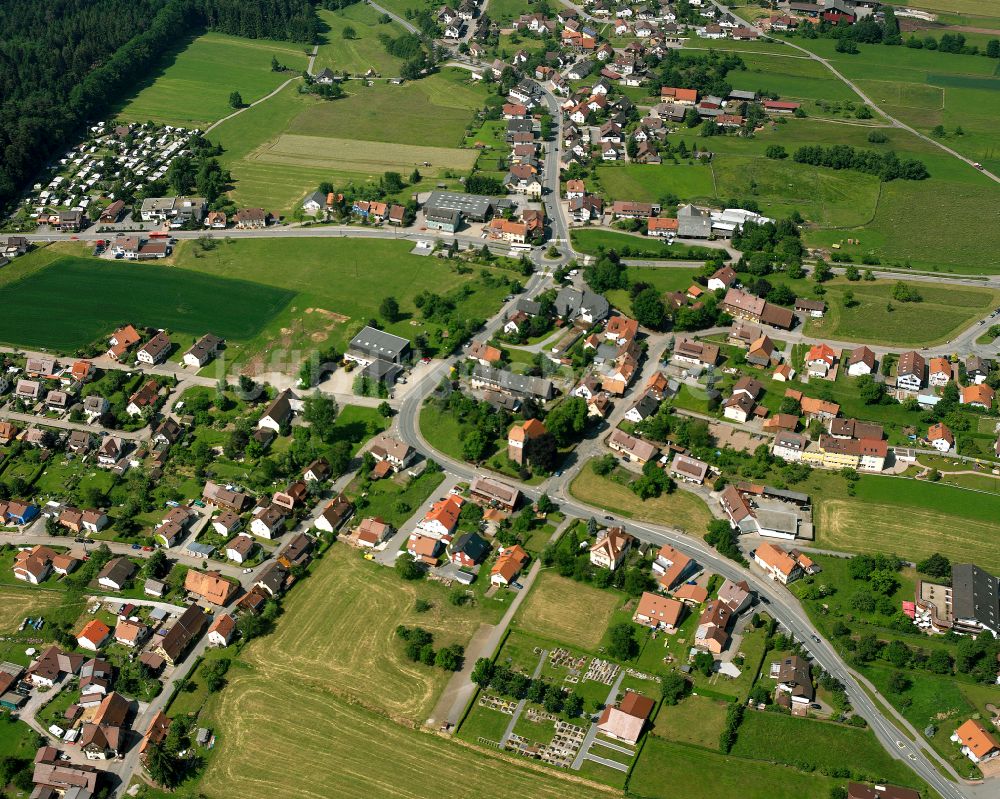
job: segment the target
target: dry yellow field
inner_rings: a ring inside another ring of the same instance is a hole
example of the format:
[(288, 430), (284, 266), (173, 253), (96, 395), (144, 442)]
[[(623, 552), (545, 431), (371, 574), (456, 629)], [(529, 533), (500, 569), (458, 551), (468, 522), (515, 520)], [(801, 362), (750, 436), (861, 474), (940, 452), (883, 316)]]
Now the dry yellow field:
[(387, 171), (399, 171), (406, 177), (415, 167), (425, 174), (436, 174), (445, 169), (470, 170), (477, 159), (477, 150), (427, 146), (282, 133), (277, 139), (263, 144), (247, 156), (247, 160), (284, 166), (378, 174)]
[(616, 594), (559, 575), (551, 571), (545, 571), (539, 576), (515, 622), (520, 628), (557, 641), (592, 650), (597, 648), (606, 630), (611, 617), (620, 602)]
[(17, 586), (1, 586), (0, 591), (0, 633), (8, 633), (16, 631), (22, 620), (28, 616), (32, 616), (59, 605), (63, 598), (63, 594), (27, 587), (21, 588)]
[[(459, 609), (448, 604), (445, 590), (439, 584), (403, 582), (392, 571), (363, 560), (358, 551), (337, 545), (327, 552), (312, 575), (290, 594), (276, 631), (244, 653), (243, 659), (252, 665), (257, 676), (275, 684), (302, 683), (330, 692), (396, 718), (422, 723), (448, 677), (445, 671), (406, 661), (394, 632), (397, 625), (417, 625), (435, 634), (435, 648), (455, 642), (466, 644), (482, 619), (474, 609)], [(417, 596), (430, 600), (434, 608), (420, 615), (413, 610)]]
[[(340, 799), (386, 797), (535, 797), (539, 799), (592, 798), (608, 794), (583, 785), (572, 785), (549, 772), (539, 772), (410, 728), (422, 722), (448, 675), (443, 671), (404, 662), (393, 634), (397, 624), (417, 624), (435, 632), (436, 645), (467, 640), (480, 621), (479, 613), (447, 605), (445, 589), (435, 584), (402, 582), (393, 572), (362, 560), (357, 552), (335, 544), (304, 583), (292, 592), (274, 633), (249, 645), (242, 654), (241, 663), (230, 670), (226, 689), (211, 696), (198, 722), (214, 729), (218, 741), (197, 791), (211, 799), (239, 796), (273, 799)], [(432, 611), (416, 615), (412, 606), (417, 595), (435, 602)]]
[[(914, 508), (903, 511), (899, 506), (883, 505), (830, 499), (816, 504), (817, 545), (825, 549), (843, 550), (849, 552), (870, 552), (878, 550), (897, 553), (915, 561), (939, 551), (955, 561), (969, 560), (971, 544), (976, 543), (974, 562), (994, 573), (1000, 570), (1000, 549), (996, 523), (965, 518), (950, 518), (937, 510)], [(975, 495), (970, 495), (970, 501), (975, 501)]]
[[(410, 799), (480, 799), (484, 797), (548, 799), (591, 799), (622, 794), (570, 783), (549, 772), (536, 771), (437, 737), (405, 728), (381, 716), (346, 703), (327, 691), (294, 681), (272, 680), (256, 672), (235, 674), (230, 671), (230, 684), (216, 698), (214, 727), (218, 736), (216, 749), (199, 788), (199, 794), (214, 799), (229, 799), (236, 796), (275, 799), (378, 799), (389, 796)], [(279, 658), (280, 653), (271, 649), (270, 658)]]

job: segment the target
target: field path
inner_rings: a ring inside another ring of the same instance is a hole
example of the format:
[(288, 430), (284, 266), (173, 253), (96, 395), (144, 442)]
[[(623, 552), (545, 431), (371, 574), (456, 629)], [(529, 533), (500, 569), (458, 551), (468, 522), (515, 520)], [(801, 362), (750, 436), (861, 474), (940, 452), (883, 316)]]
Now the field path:
[[(388, 16), (402, 26), (409, 32), (412, 33), (419, 34), (420, 32), (413, 24), (384, 7), (370, 0), (367, 0), (368, 4), (374, 9)], [(485, 11), (485, 4), (482, 10)]]
[[(232, 113), (218, 120), (205, 129), (204, 133), (207, 134), (223, 123), (256, 106), (270, 99), (279, 93), (287, 86), (302, 76), (295, 76), (282, 83), (271, 92), (257, 100), (236, 110)], [(318, 45), (315, 45), (311, 54), (307, 66), (307, 72), (312, 76), (315, 61), (318, 51)]]
[[(521, 581), (523, 586), (500, 621), (495, 626), (481, 625), (466, 648), (463, 669), (452, 676), (439, 698), (430, 718), (426, 721), (427, 727), (445, 723), (456, 725), (462, 716), (477, 687), (471, 680), (471, 674), (477, 660), (482, 657), (492, 657), (518, 609), (531, 588), (541, 568), (541, 559), (535, 559), (526, 578)], [(558, 539), (571, 522), (571, 518), (567, 517), (564, 521), (553, 533), (549, 540), (549, 544)]]
[[(779, 42), (806, 55), (811, 59), (818, 62), (824, 66), (853, 91), (867, 104), (889, 121), (892, 126), (906, 131), (926, 142), (933, 145), (971, 166), (976, 162), (939, 141), (918, 131), (912, 127), (890, 115), (878, 105), (853, 82), (837, 69), (830, 61), (823, 57), (789, 41), (773, 37), (748, 22), (742, 20), (761, 36), (770, 40)], [(984, 168), (976, 168), (984, 175), (1000, 185), (1000, 177)], [(723, 15), (730, 13), (729, 9), (712, 0), (713, 3)]]

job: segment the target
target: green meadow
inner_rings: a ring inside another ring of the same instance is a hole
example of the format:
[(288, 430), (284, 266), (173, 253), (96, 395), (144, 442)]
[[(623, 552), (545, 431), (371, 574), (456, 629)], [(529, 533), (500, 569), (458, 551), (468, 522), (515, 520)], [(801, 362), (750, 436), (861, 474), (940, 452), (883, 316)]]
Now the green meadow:
[(295, 295), (280, 285), (266, 286), (222, 275), (215, 276), (157, 265), (131, 264), (68, 256), (59, 258), (5, 289), (12, 301), (0, 319), (0, 341), (23, 346), (72, 351), (111, 332), (117, 326), (125, 322), (165, 328), (176, 333), (199, 336), (208, 331), (227, 339), (246, 340), (256, 335)]
[[(245, 103), (250, 103), (268, 94), (282, 83), (305, 69), (308, 60), (302, 46), (293, 43), (240, 38), (218, 33), (206, 33), (193, 40), (184, 48), (166, 58), (159, 69), (149, 76), (145, 85), (117, 114), (121, 119), (203, 127), (233, 112), (229, 102), (230, 93), (237, 90)], [(292, 71), (288, 72), (272, 72), (272, 56)]]

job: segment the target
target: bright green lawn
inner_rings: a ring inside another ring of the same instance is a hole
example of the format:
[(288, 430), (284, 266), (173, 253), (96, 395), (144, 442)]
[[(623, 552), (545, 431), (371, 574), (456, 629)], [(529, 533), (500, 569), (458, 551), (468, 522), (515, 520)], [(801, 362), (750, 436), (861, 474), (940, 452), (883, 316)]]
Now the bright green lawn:
[(413, 479), (404, 476), (381, 480), (373, 484), (368, 490), (368, 496), (364, 498), (354, 497), (359, 517), (376, 516), (391, 524), (397, 529), (413, 515), (426, 500), (430, 499), (435, 489), (444, 480), (444, 474), (440, 472), (424, 473)]
[(639, 202), (658, 202), (672, 194), (687, 200), (703, 199), (708, 200), (716, 196), (712, 166), (700, 163), (689, 165), (683, 163), (676, 165), (669, 163), (659, 165), (627, 164), (597, 166), (598, 184), (597, 190), (608, 199), (626, 199)]
[(69, 352), (109, 333), (124, 322), (167, 328), (174, 332), (196, 337), (210, 331), (227, 339), (250, 339), (289, 303), (294, 293), (278, 286), (267, 287), (245, 281), (158, 265), (126, 264), (79, 257), (63, 257), (6, 289), (12, 301), (0, 319), (0, 340), (29, 347), (47, 347)]
[(871, 731), (828, 722), (798, 718), (776, 713), (748, 711), (740, 728), (732, 754), (750, 759), (788, 765), (802, 769), (813, 767), (820, 771), (847, 766), (866, 781), (888, 782), (899, 785), (921, 788), (919, 779), (902, 761), (892, 758), (875, 738)]
[[(809, 321), (806, 328), (808, 335), (820, 338), (875, 344), (924, 346), (945, 342), (972, 323), (988, 314), (997, 304), (1000, 292), (978, 287), (937, 286), (924, 283), (909, 283), (921, 296), (923, 301), (916, 303), (902, 303), (892, 300), (892, 291), (896, 281), (888, 280), (850, 283), (844, 279), (827, 284), (827, 313), (824, 318)], [(846, 309), (842, 302), (845, 291), (852, 291), (857, 305)]]
[[(229, 102), (230, 93), (237, 90), (246, 104), (262, 97), (305, 68), (307, 60), (302, 47), (293, 43), (241, 38), (218, 33), (206, 33), (193, 41), (178, 53), (168, 56), (160, 70), (148, 78), (146, 85), (118, 114), (122, 119), (204, 127), (232, 112)], [(283, 73), (270, 71), (272, 56), (291, 71)]]
[(290, 124), (288, 132), (304, 135), (351, 138), (429, 146), (456, 146), (462, 141), (465, 129), (472, 119), (472, 112), (480, 107), (485, 98), (485, 89), (469, 83), (467, 70), (446, 67), (438, 74), (399, 86), (377, 82), (371, 87), (347, 86), (351, 95), (339, 101), (316, 104), (299, 114)]
[(599, 248), (614, 249), (621, 253), (624, 247), (631, 248), (628, 257), (640, 259), (689, 260), (707, 260), (720, 251), (704, 247), (677, 244), (668, 246), (662, 239), (646, 237), (600, 228), (579, 228), (572, 231), (571, 236), (574, 249), (585, 254), (597, 255)]
[(845, 84), (830, 73), (824, 66), (800, 54), (792, 55), (786, 50), (778, 50), (773, 55), (748, 53), (740, 54), (748, 69), (730, 73), (729, 78), (734, 88), (738, 89), (778, 94), (782, 99), (805, 100), (819, 99), (830, 100), (855, 100), (856, 96)]
[[(351, 168), (333, 169), (317, 164), (289, 163), (263, 160), (260, 156), (265, 146), (273, 144), (283, 134), (454, 148), (461, 145), (466, 127), (486, 95), (482, 89), (467, 84), (467, 71), (445, 68), (440, 73), (396, 87), (380, 81), (367, 88), (360, 80), (347, 83), (348, 97), (331, 102), (300, 94), (294, 84), (262, 104), (220, 125), (210, 136), (226, 150), (220, 160), (233, 174), (235, 187), (230, 196), (239, 204), (263, 206), (277, 213), (288, 213), (323, 180), (342, 186), (350, 182), (361, 184), (381, 178), (381, 172), (374, 173), (362, 162)], [(435, 162), (431, 168), (422, 167), (422, 172), (430, 177), (453, 165)], [(400, 197), (409, 197), (408, 189)]]
[(669, 742), (654, 736), (648, 736), (628, 786), (633, 795), (650, 799), (666, 799), (677, 796), (677, 786), (683, 786), (684, 799), (718, 799), (722, 797), (739, 797), (743, 799), (828, 799), (831, 787), (839, 783), (818, 773), (805, 774), (782, 767), (719, 754), (699, 747)]
[[(319, 19), (330, 28), (324, 35), (325, 41), (320, 46), (314, 66), (316, 74), (327, 67), (336, 71), (346, 70), (352, 74), (361, 75), (373, 68), (384, 77), (391, 77), (397, 74), (402, 61), (389, 54), (377, 38), (382, 33), (396, 38), (404, 32), (401, 26), (394, 22), (383, 24), (379, 23), (380, 13), (367, 4), (354, 4), (338, 11), (318, 10)], [(343, 32), (346, 27), (353, 28), (356, 35), (352, 38), (344, 38)]]
[(457, 275), (446, 261), (409, 255), (411, 244), (405, 241), (321, 238), (233, 240), (203, 254), (193, 245), (184, 244), (177, 257), (180, 265), (210, 275), (229, 276), (292, 292), (295, 299), (241, 352), (228, 353), (228, 359), (251, 357), (275, 341), (294, 354), (323, 346), (345, 347), (350, 338), (370, 319), (377, 316), (381, 300), (390, 293), (397, 298), (403, 315), (402, 321), (386, 326), (389, 331), (408, 338), (438, 330), (437, 324), (409, 321), (417, 313), (412, 299), (422, 291), (445, 292), (469, 283), (475, 290), (457, 304), (463, 318), (487, 318), (495, 312), (507, 289), (503, 286), (485, 287), (476, 276)]

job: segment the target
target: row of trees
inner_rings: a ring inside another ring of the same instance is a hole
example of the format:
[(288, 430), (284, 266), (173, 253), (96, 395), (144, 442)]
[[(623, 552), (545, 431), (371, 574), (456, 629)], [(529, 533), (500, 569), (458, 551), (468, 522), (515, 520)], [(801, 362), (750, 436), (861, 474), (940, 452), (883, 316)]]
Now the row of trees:
[(897, 179), (910, 180), (923, 180), (929, 177), (929, 173), (924, 163), (916, 159), (901, 160), (893, 151), (883, 152), (856, 149), (848, 145), (834, 145), (827, 148), (819, 144), (799, 147), (792, 157), (797, 162), (840, 170), (847, 169), (878, 176), (882, 181), (887, 182)]

